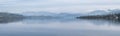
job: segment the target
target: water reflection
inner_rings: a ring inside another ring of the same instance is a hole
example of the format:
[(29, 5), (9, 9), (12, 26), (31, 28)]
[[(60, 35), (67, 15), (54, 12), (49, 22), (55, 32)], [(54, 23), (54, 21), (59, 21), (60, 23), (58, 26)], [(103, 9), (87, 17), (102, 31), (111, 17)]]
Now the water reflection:
[(64, 23), (68, 23), (73, 22), (80, 23), (85, 21), (90, 22), (96, 25), (106, 25), (104, 24), (111, 25), (120, 25), (120, 20), (116, 20), (112, 19), (114, 20), (110, 19), (112, 20), (104, 19), (78, 19), (74, 18), (72, 19), (26, 19), (22, 22), (28, 24), (36, 24), (34, 23), (39, 24), (37, 23), (42, 24), (55, 23), (55, 22)]
[(120, 20), (116, 20), (112, 19), (114, 20), (110, 19), (112, 20), (104, 19), (78, 19), (72, 18), (74, 19), (20, 19), (8, 20), (6, 20), (8, 19), (0, 20), (1, 25), (3, 23), (8, 23), (17, 22), (21, 21), (20, 22), (28, 24), (33, 24), (38, 23), (36, 24), (40, 23), (39, 24), (52, 23), (57, 22), (62, 23), (66, 23), (69, 22), (67, 23), (72, 22), (78, 22), (78, 23), (83, 21), (87, 21), (92, 23), (96, 25), (104, 25), (106, 23), (109, 25), (120, 25)]
[[(85, 20), (97, 25), (106, 25), (104, 24), (111, 25), (118, 25), (116, 26), (120, 25), (120, 20), (118, 19), (108, 19), (110, 20), (106, 19), (82, 19), (83, 20)], [(80, 19), (78, 19), (80, 20), (82, 20)]]
[[(112, 35), (116, 36), (119, 36), (120, 34), (117, 33), (120, 33), (120, 30), (119, 32), (120, 29), (118, 29), (120, 27), (115, 27), (112, 25), (116, 25), (118, 23), (119, 25), (119, 21), (117, 20), (109, 20), (95, 19), (77, 19), (73, 18), (75, 19), (26, 19), (13, 21), (13, 23), (10, 22), (12, 21), (6, 22), (9, 24), (5, 25), (0, 24), (0, 30), (1, 28), (0, 32), (0, 36), (99, 36), (97, 35), (102, 36), (114, 36)], [(111, 28), (110, 26), (109, 27), (105, 25), (110, 25), (112, 24)], [(16, 22), (19, 21), (21, 22)], [(112, 28), (112, 32), (111, 30)], [(117, 30), (119, 31), (116, 31)]]
[(22, 18), (18, 19), (2, 19), (0, 20), (0, 24), (7, 23), (17, 22), (20, 21), (25, 20)]

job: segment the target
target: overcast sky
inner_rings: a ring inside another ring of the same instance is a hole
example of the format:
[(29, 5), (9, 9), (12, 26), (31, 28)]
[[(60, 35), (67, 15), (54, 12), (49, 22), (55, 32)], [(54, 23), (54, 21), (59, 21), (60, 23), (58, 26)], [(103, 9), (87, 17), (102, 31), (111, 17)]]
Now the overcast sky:
[(55, 12), (59, 13), (57, 12), (70, 12), (75, 13), (73, 12), (77, 13), (75, 12), (79, 13), (77, 12), (81, 13), (85, 13), (92, 10), (105, 9), (116, 9), (114, 8), (119, 9), (120, 7), (119, 8), (120, 4), (120, 0), (0, 0), (0, 11), (9, 12), (14, 12), (19, 13), (23, 12), (36, 11), (34, 12), (41, 11)]

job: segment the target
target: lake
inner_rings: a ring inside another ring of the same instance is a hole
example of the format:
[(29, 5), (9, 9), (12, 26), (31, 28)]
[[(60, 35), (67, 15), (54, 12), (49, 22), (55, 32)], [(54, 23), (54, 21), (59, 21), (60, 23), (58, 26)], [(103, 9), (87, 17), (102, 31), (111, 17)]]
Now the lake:
[(81, 19), (23, 19), (25, 20), (13, 21), (15, 22), (0, 23), (0, 36), (120, 36), (120, 25), (119, 21), (113, 20), (95, 20)]

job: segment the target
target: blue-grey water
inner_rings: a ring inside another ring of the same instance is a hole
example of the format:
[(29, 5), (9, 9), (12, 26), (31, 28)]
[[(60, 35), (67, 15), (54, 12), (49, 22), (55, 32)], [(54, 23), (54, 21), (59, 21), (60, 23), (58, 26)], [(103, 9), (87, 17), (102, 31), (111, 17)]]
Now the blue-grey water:
[(120, 36), (120, 25), (119, 21), (114, 20), (110, 21), (112, 20), (94, 20), (80, 19), (24, 19), (24, 20), (13, 22), (4, 23), (0, 23), (0, 36)]

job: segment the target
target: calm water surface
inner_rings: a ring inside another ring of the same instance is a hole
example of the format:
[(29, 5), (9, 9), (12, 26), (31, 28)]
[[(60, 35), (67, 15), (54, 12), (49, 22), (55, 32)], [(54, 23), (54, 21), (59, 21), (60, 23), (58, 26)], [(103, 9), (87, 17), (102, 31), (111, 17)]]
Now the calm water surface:
[(0, 23), (0, 36), (120, 36), (120, 25), (119, 21), (104, 20), (92, 20), (78, 19), (63, 19), (65, 20), (59, 19), (61, 20), (53, 19), (25, 19), (25, 20), (14, 22), (4, 23)]

